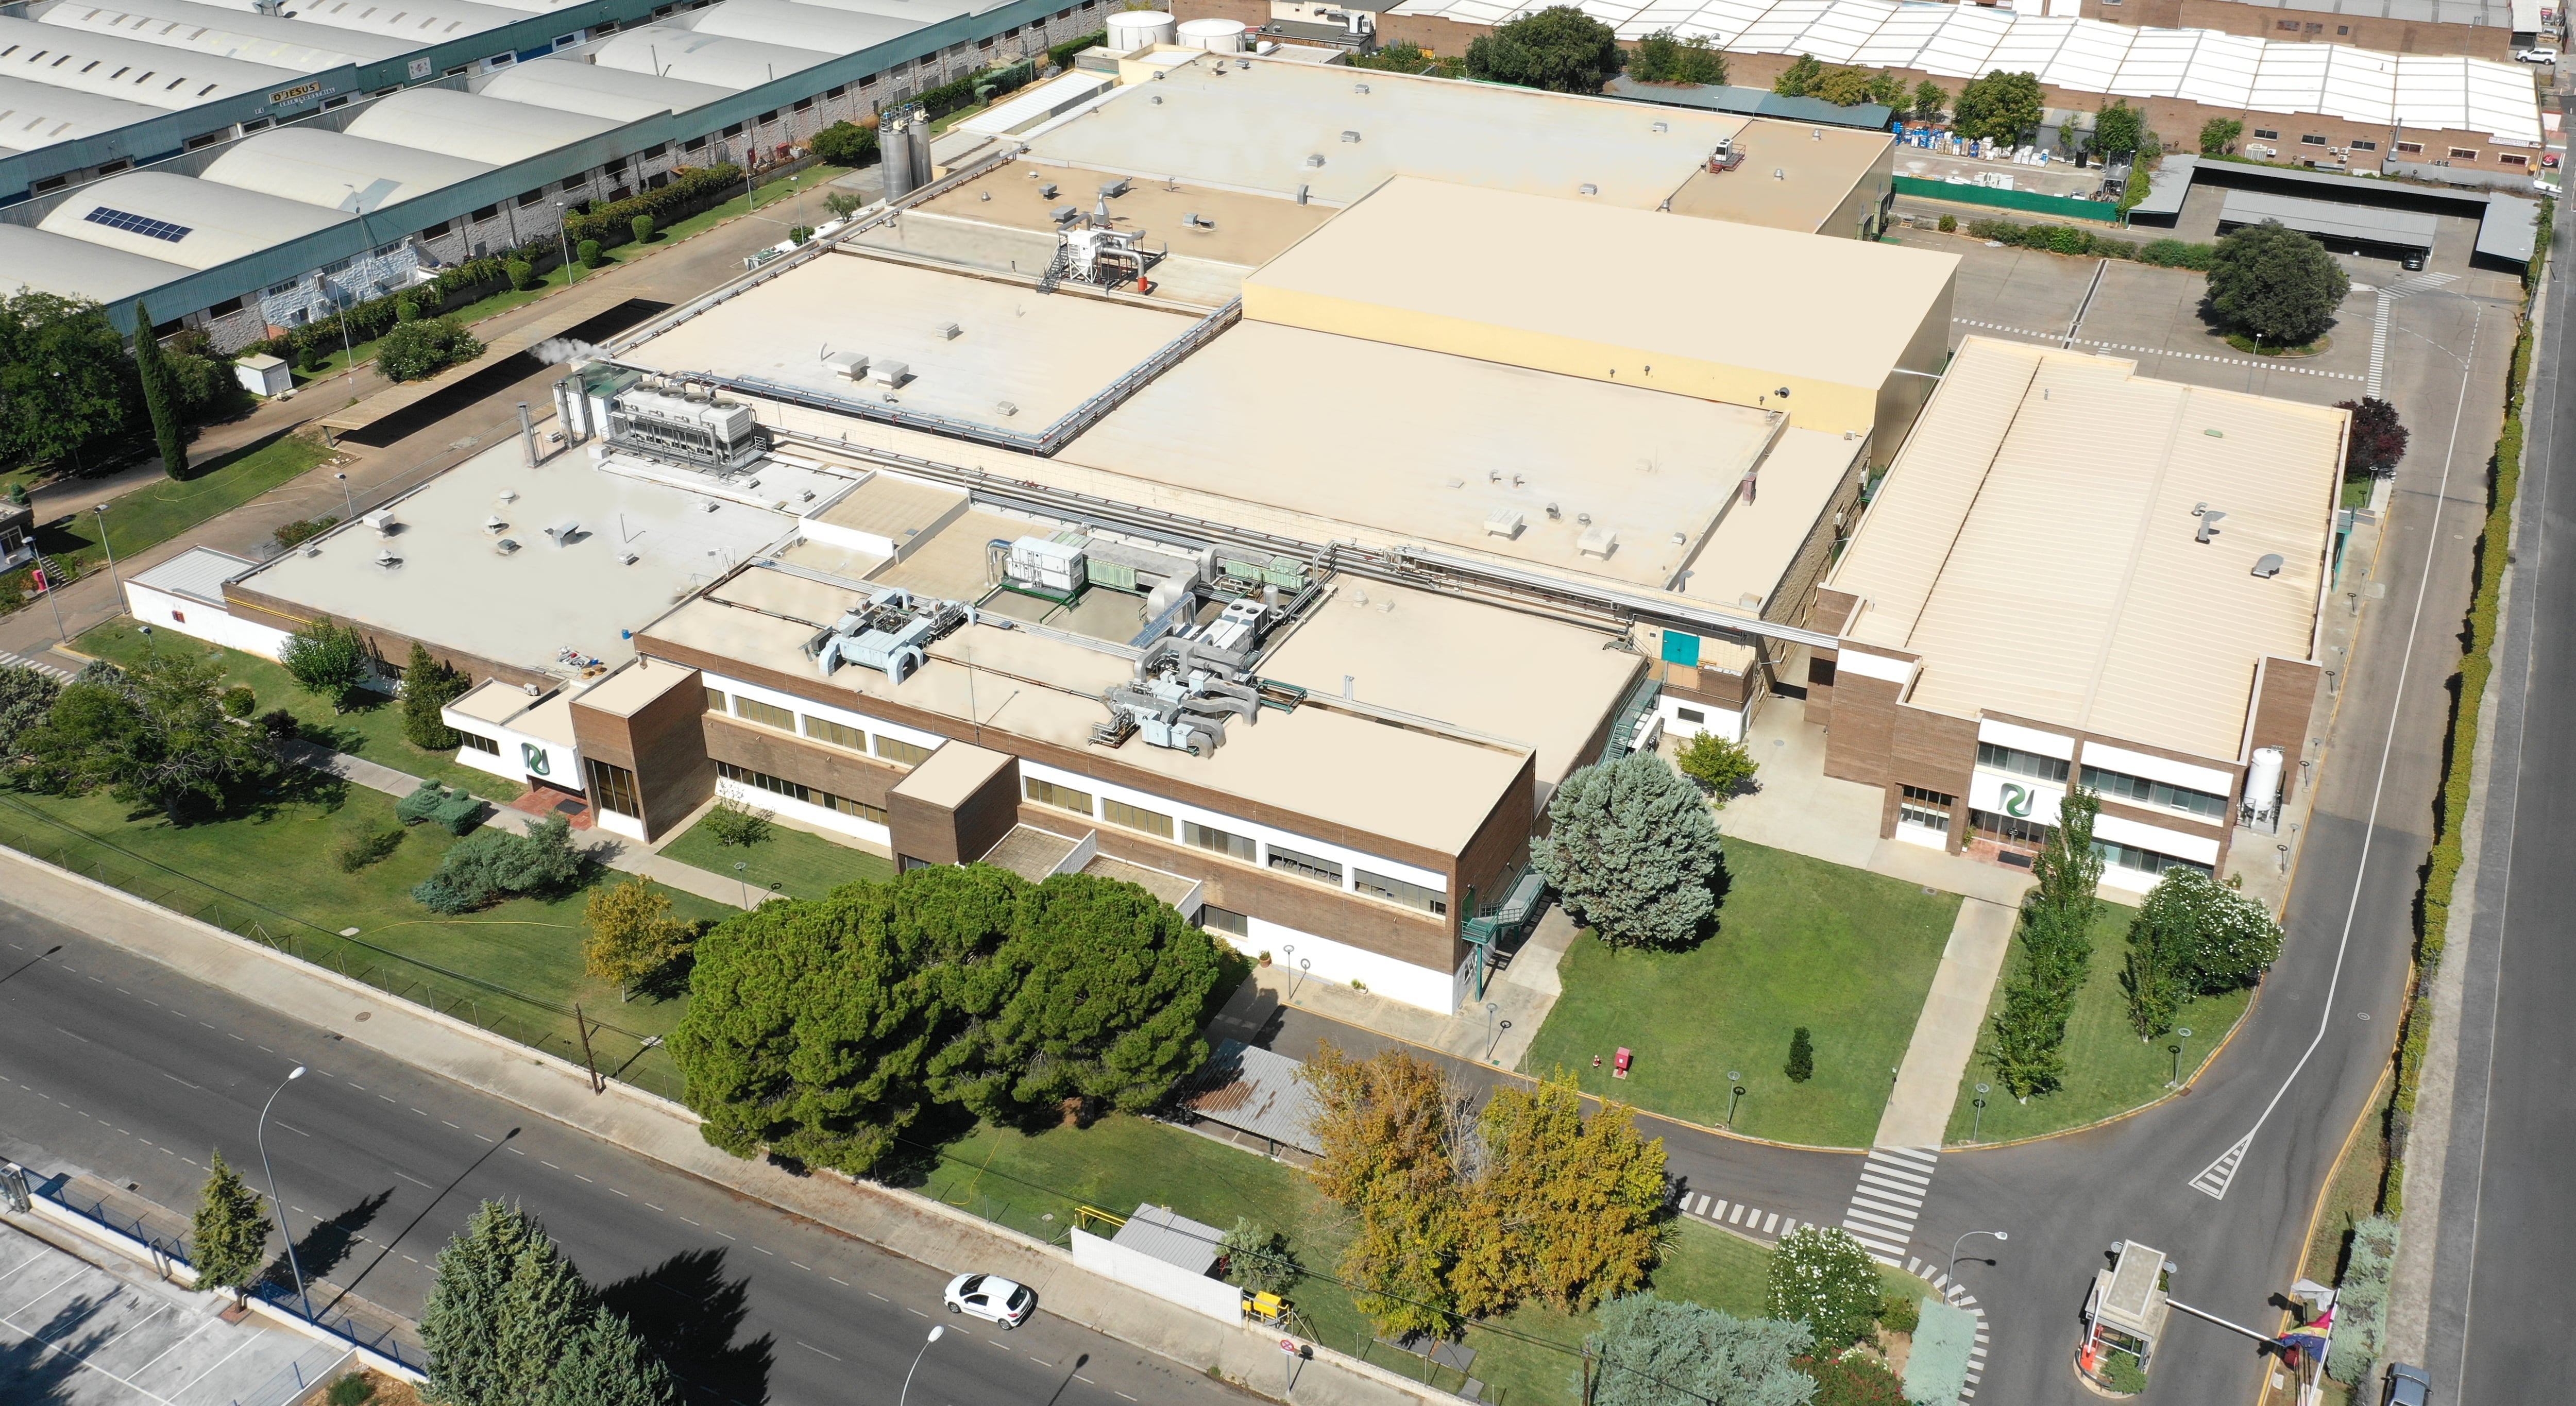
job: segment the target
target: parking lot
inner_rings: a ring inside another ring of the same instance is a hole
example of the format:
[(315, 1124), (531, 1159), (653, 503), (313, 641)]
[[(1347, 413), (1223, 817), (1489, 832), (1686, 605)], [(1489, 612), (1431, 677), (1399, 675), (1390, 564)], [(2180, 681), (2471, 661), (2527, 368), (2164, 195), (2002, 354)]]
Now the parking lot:
[(331, 1372), (344, 1353), (253, 1317), (232, 1325), (221, 1320), (225, 1296), (190, 1293), (122, 1260), (89, 1262), (0, 1221), (0, 1402), (77, 1406), (284, 1406)]

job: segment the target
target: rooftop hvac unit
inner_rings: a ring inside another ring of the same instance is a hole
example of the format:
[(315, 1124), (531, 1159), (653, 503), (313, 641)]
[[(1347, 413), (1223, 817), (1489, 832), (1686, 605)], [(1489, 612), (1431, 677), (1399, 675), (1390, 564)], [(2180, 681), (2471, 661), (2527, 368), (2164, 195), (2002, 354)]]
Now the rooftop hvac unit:
[(704, 399), (661, 391), (634, 389), (615, 396), (608, 413), (608, 442), (614, 447), (653, 457), (728, 472), (748, 467), (768, 451), (768, 438), (749, 406), (708, 397)]
[(1132, 187), (1132, 182), (1125, 178), (1118, 178), (1098, 186), (1098, 195), (1104, 199), (1115, 198), (1125, 195)]
[(1041, 199), (1050, 200), (1056, 198), (1060, 188), (1058, 184), (1053, 182), (1046, 182), (1039, 186), (1037, 192)]
[(943, 321), (933, 325), (932, 334), (936, 340), (943, 341), (953, 340), (962, 335), (962, 329), (959, 324), (953, 321)]
[(559, 548), (567, 546), (581, 534), (578, 521), (568, 520), (560, 524), (543, 529), (545, 535)]
[(823, 358), (823, 364), (833, 373), (843, 378), (855, 381), (864, 378), (870, 361), (864, 354), (849, 352), (830, 354)]
[(362, 515), (362, 520), (371, 528), (380, 534), (389, 534), (397, 524), (395, 516), (392, 510), (380, 508)]
[(835, 624), (816, 635), (806, 648), (822, 674), (828, 678), (843, 662), (878, 669), (899, 685), (925, 664), (927, 646), (959, 624), (971, 622), (974, 613), (966, 607), (947, 600), (917, 599), (903, 588), (889, 587), (874, 591), (866, 604), (844, 614)]
[(1003, 417), (1012, 417), (1019, 413), (1019, 407), (1013, 402), (1005, 400), (996, 402), (995, 409), (997, 414)]
[(912, 377), (907, 363), (880, 358), (872, 361), (869, 370), (869, 379), (874, 383), (889, 387), (900, 387)]
[(1355, 130), (1345, 130), (1340, 133), (1340, 142), (1347, 144), (1358, 144), (1361, 140), (1361, 133)]
[(1011, 542), (1004, 568), (1010, 581), (1019, 585), (1059, 594), (1071, 594), (1087, 584), (1086, 556), (1083, 543), (1066, 543), (1029, 535)]
[(1060, 205), (1050, 211), (1050, 218), (1060, 225), (1067, 224), (1079, 218), (1081, 213), (1078, 208), (1070, 205)]
[(1525, 523), (1524, 514), (1517, 509), (1498, 509), (1484, 520), (1484, 528), (1488, 535), (1509, 539), (1516, 538)]
[(1617, 538), (1615, 530), (1606, 526), (1596, 526), (1588, 529), (1578, 537), (1577, 546), (1580, 554), (1606, 560), (1612, 555), (1616, 548)]

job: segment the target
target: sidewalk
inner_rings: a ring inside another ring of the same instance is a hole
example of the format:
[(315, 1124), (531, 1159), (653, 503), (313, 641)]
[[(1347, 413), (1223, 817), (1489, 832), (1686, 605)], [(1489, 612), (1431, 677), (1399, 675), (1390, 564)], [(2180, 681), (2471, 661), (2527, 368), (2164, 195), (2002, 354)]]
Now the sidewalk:
[(1990, 998), (2008, 954), (2018, 909), (1973, 898), (1963, 901), (1872, 1144), (1878, 1147), (1940, 1149), (1963, 1077), (1976, 1046)]
[[(1218, 1322), (1076, 1267), (1066, 1252), (914, 1193), (823, 1173), (798, 1177), (767, 1163), (733, 1159), (700, 1139), (695, 1115), (676, 1104), (615, 1082), (595, 1096), (581, 1068), (10, 850), (0, 850), (0, 885), (17, 905), (317, 1027), (724, 1187), (941, 1270), (997, 1272), (1037, 1289), (1049, 1312), (1165, 1358), (1258, 1389), (1279, 1377), (1277, 1333)], [(1457, 1398), (1315, 1344), (1296, 1384), (1296, 1400), (1314, 1406), (1446, 1406)]]

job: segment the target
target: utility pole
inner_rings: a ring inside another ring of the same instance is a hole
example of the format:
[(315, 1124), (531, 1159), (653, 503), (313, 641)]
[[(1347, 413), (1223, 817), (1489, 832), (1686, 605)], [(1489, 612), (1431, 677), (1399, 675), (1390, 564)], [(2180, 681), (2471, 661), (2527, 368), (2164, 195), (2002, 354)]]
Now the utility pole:
[(577, 1003), (575, 1009), (578, 1030), (592, 1088), (595, 1095), (604, 1092), (605, 1082), (599, 1074), (589, 1038), (588, 1021)]

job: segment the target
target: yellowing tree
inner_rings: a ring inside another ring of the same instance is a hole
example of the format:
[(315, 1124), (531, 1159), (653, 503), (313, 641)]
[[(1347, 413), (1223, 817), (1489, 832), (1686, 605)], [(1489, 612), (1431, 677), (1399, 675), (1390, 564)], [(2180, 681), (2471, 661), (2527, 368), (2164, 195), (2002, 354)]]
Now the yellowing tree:
[(604, 885), (592, 891), (586, 906), (585, 965), (591, 977), (626, 988), (665, 968), (687, 948), (693, 936), (692, 926), (673, 917), (670, 897), (640, 877), (616, 885)]
[(1653, 1218), (1665, 1200), (1665, 1154), (1661, 1141), (1638, 1138), (1629, 1108), (1608, 1104), (1587, 1123), (1572, 1076), (1562, 1069), (1536, 1089), (1499, 1089), (1479, 1117), (1483, 1164), (1468, 1191), (1461, 1259), (1454, 1278), (1459, 1307), (1470, 1313), (1498, 1312), (1529, 1296), (1569, 1313), (1584, 1312), (1603, 1299), (1639, 1289), (1658, 1250)]
[(1434, 1066), (1395, 1048), (1355, 1061), (1327, 1042), (1303, 1070), (1319, 1108), (1313, 1127), (1322, 1154), (1312, 1172), (1326, 1194), (1359, 1213), (1360, 1225), (1340, 1264), (1342, 1276), (1363, 1288), (1354, 1300), (1383, 1337), (1399, 1338), (1422, 1332), (1445, 1336), (1454, 1329), (1450, 1268), (1455, 1264), (1460, 1230), (1456, 1137), (1459, 1098)]

